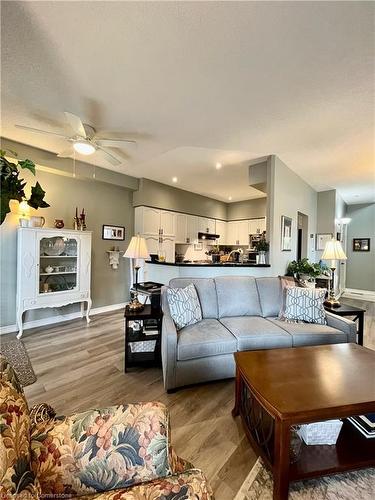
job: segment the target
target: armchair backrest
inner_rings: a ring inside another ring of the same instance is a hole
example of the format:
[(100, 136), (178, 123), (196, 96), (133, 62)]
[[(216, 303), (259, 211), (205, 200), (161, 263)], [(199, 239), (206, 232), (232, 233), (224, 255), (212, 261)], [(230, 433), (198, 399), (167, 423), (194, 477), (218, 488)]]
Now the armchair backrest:
[(34, 474), (31, 469), (30, 462), (30, 420), (29, 409), (21, 386), (13, 369), (5, 357), (0, 354), (0, 450), (1, 454), (0, 467), (0, 496), (6, 498), (8, 495), (23, 494), (29, 493), (34, 498), (38, 497), (38, 489)]

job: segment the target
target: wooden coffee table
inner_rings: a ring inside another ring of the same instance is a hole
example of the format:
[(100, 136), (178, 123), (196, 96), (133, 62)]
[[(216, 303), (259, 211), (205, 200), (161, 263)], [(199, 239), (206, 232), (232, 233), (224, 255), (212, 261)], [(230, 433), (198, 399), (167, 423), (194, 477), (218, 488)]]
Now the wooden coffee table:
[(241, 415), (246, 433), (255, 451), (259, 453), (273, 473), (274, 485), (273, 500), (287, 500), (290, 481), (298, 480), (356, 469), (375, 466), (375, 439), (367, 439), (347, 421), (345, 421), (335, 446), (308, 446), (303, 443), (298, 460), (292, 464), (290, 460), (290, 428), (294, 425), (375, 412), (375, 351), (353, 344), (335, 344), (329, 345), (267, 350), (235, 353), (236, 369), (236, 398), (232, 416)]

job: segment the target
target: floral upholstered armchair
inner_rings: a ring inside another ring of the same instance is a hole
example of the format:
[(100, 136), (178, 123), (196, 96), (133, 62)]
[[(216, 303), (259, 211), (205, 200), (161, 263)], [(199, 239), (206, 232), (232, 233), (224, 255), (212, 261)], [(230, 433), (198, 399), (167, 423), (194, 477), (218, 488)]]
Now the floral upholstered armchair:
[(67, 417), (56, 417), (52, 408), (44, 404), (29, 409), (21, 387), (14, 372), (4, 357), (0, 356), (0, 481), (0, 498), (5, 499), (17, 497), (26, 499), (79, 497), (83, 500), (95, 499), (132, 500), (148, 499), (157, 500), (209, 500), (213, 498), (211, 490), (203, 473), (176, 455), (170, 445), (169, 417), (165, 405), (155, 402), (132, 404), (92, 410)]

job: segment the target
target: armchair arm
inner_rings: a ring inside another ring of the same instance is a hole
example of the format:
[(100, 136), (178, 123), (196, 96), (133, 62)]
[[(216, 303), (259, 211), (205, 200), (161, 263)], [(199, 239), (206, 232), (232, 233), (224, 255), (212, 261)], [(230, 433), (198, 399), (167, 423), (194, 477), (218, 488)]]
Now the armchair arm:
[(39, 481), (43, 494), (65, 494), (69, 496), (77, 496), (126, 487), (169, 476), (174, 473), (169, 447), (169, 419), (166, 407), (160, 403), (151, 402), (117, 406), (92, 410), (67, 417), (58, 417), (53, 420), (41, 421), (33, 426), (31, 438), (32, 468)]
[(177, 331), (173, 320), (170, 314), (166, 291), (166, 287), (162, 287), (161, 294), (163, 314), (162, 327), (162, 339), (161, 343), (163, 376), (165, 390), (169, 390), (176, 387), (176, 372), (177, 350)]
[(346, 318), (336, 315), (326, 310), (326, 317), (328, 326), (338, 329), (347, 334), (348, 342), (356, 343), (357, 327), (355, 322)]

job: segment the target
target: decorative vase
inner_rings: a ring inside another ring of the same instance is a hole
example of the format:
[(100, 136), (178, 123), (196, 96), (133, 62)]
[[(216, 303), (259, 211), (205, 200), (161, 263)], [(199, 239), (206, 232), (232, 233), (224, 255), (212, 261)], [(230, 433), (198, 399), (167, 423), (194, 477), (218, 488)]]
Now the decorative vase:
[(258, 256), (259, 254), (259, 259), (258, 264), (266, 264), (266, 252), (264, 251), (259, 251)]

